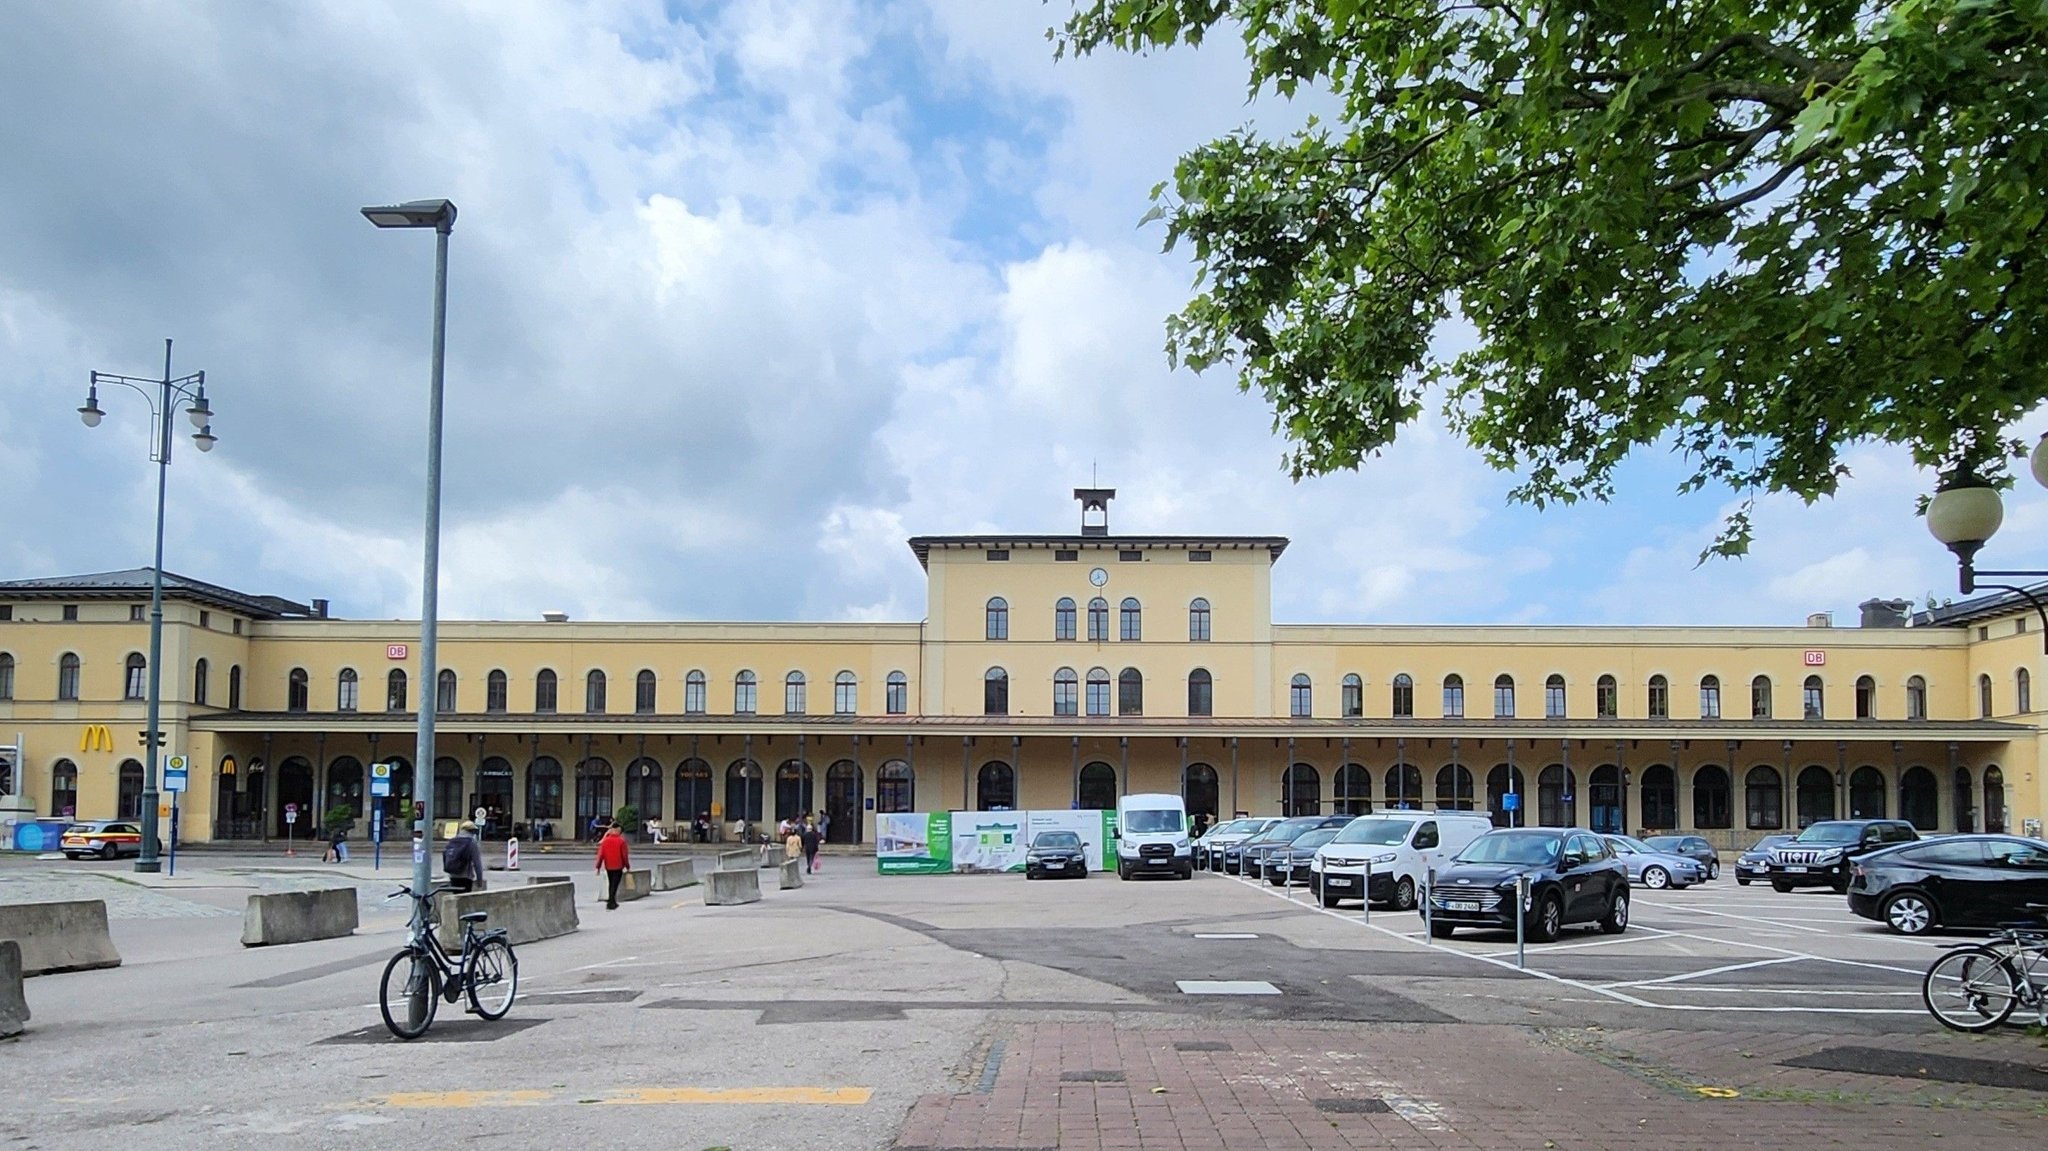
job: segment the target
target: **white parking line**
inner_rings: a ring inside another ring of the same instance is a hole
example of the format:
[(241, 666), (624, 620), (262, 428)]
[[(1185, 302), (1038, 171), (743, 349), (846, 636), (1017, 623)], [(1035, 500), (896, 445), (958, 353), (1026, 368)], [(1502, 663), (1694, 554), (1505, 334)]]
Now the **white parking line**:
[[(1677, 933), (1653, 929), (1642, 929), (1644, 933), (1613, 937), (1608, 937), (1592, 941), (1567, 944), (1545, 945), (1544, 953), (1612, 946), (1635, 942), (1673, 937)], [(1505, 958), (1515, 955), (1510, 951), (1486, 953), (1490, 958)], [(1415, 937), (1420, 938), (1419, 932)]]
[[(1723, 912), (1702, 908), (1683, 908), (1682, 913), (1712, 916), (1823, 935), (1831, 934), (1827, 929), (1773, 919)], [(1653, 906), (1654, 911), (1659, 912), (1679, 911), (1679, 909), (1660, 904)]]
[(1645, 980), (1616, 982), (1600, 985), (1606, 988), (1644, 987), (1657, 985), (1679, 983), (1725, 973), (1801, 961), (1791, 956), (1726, 965), (1699, 971)]

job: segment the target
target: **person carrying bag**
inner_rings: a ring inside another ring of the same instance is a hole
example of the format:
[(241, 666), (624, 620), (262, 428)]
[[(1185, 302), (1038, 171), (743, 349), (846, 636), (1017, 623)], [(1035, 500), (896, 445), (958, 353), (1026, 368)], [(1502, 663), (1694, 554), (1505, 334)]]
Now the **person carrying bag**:
[(629, 865), (629, 848), (626, 838), (617, 824), (612, 824), (599, 841), (596, 854), (595, 868), (605, 872), (607, 879), (606, 910), (616, 910), (618, 905), (618, 891), (624, 874)]

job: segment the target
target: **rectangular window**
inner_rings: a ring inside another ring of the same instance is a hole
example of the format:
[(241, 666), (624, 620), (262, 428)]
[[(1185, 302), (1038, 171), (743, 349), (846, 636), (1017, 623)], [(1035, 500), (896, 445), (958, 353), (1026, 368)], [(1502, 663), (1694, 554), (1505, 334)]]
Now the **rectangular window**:
[(1191, 550), (1188, 554), (1188, 558), (1189, 562), (1211, 562), (1211, 552), (1208, 550)]
[(734, 709), (736, 714), (753, 714), (757, 707), (757, 684), (753, 682), (742, 682), (735, 685), (735, 705)]
[(1290, 716), (1303, 718), (1312, 717), (1312, 685), (1306, 682), (1296, 682), (1290, 686)]
[(68, 657), (60, 663), (58, 686), (58, 700), (78, 700), (80, 686), (79, 682), (80, 674), (78, 661)]
[(1558, 719), (1566, 718), (1566, 688), (1562, 683), (1546, 685), (1545, 706), (1545, 718)]
[(1075, 562), (1078, 558), (1078, 550), (1059, 549), (1055, 551), (1054, 556), (1055, 562)]
[(1772, 707), (1770, 680), (1758, 676), (1752, 683), (1752, 718), (1770, 718)]
[(199, 612), (199, 626), (203, 629), (210, 628), (210, 612), (203, 610)]
[(1194, 716), (1213, 716), (1213, 680), (1206, 678), (1190, 680), (1189, 691), (1189, 715)]
[(1008, 549), (988, 549), (986, 553), (986, 559), (990, 562), (1007, 562), (1010, 558)]
[(505, 677), (494, 672), (487, 681), (487, 711), (493, 713), (505, 713), (508, 709), (507, 699), (508, 683)]
[(1118, 691), (1118, 714), (1125, 716), (1137, 716), (1143, 714), (1143, 686), (1142, 679), (1127, 674), (1119, 678)]
[(541, 675), (536, 681), (535, 694), (535, 712), (545, 714), (555, 713), (558, 706), (558, 682), (552, 673)]
[(1072, 678), (1055, 678), (1053, 690), (1053, 714), (1057, 717), (1072, 717), (1078, 715), (1079, 703), (1079, 682)]
[(455, 713), (458, 709), (458, 681), (456, 676), (443, 672), (438, 679), (436, 694), (436, 713)]
[(705, 681), (700, 678), (693, 678), (686, 682), (684, 709), (687, 714), (704, 714), (707, 706)]
[(635, 709), (637, 714), (651, 714), (656, 711), (658, 681), (652, 676), (640, 677), (636, 682), (636, 692)]
[(236, 635), (243, 635), (243, 620), (239, 618), (234, 618), (232, 626), (232, 633)]
[(1119, 562), (1142, 562), (1144, 557), (1142, 550), (1132, 549), (1119, 550)]
[(141, 604), (132, 604), (129, 610), (129, 618), (130, 622), (144, 622), (145, 618), (145, 607)]
[(885, 698), (887, 714), (896, 715), (907, 714), (907, 680), (893, 679), (886, 684)]
[(1392, 715), (1397, 718), (1412, 718), (1414, 714), (1414, 694), (1412, 681), (1406, 675), (1397, 677), (1393, 688), (1392, 699)]
[(1988, 626), (1979, 626), (1977, 629), (1977, 638), (1981, 641), (1988, 640)]
[(853, 715), (857, 709), (857, 684), (852, 681), (835, 682), (834, 708), (837, 715)]
[(12, 621), (13, 617), (13, 604), (0, 604), (0, 621)]
[(1494, 715), (1498, 718), (1513, 718), (1515, 714), (1515, 697), (1512, 683), (1497, 683), (1495, 689)]
[(1461, 682), (1447, 682), (1443, 688), (1442, 713), (1445, 718), (1462, 718), (1465, 713), (1464, 687)]
[(1599, 718), (1618, 718), (1618, 685), (1612, 678), (1603, 678), (1596, 687), (1596, 710)]
[(785, 715), (804, 715), (807, 710), (807, 683), (802, 680), (785, 681)]
[(1721, 703), (1720, 688), (1717, 683), (1703, 683), (1700, 690), (1700, 714), (1703, 719), (1721, 719)]
[(1362, 682), (1354, 677), (1347, 677), (1341, 688), (1341, 706), (1343, 718), (1360, 718), (1363, 714), (1363, 689)]
[(1092, 716), (1108, 716), (1110, 712), (1110, 684), (1107, 678), (1089, 680), (1086, 690), (1087, 715)]
[(2029, 629), (2029, 622), (2027, 618), (2023, 616), (2016, 621), (2015, 634), (2025, 634)]
[(138, 659), (126, 668), (126, 683), (125, 698), (132, 700), (145, 699), (147, 670), (146, 665)]
[(68, 622), (76, 622), (79, 618), (79, 610), (78, 605), (72, 604), (68, 604), (62, 606), (62, 620)]
[[(1661, 676), (1653, 679), (1648, 686), (1647, 697), (1647, 710), (1649, 718), (1669, 718), (1668, 684)], [(1653, 826), (1668, 826), (1661, 824), (1654, 824)]]

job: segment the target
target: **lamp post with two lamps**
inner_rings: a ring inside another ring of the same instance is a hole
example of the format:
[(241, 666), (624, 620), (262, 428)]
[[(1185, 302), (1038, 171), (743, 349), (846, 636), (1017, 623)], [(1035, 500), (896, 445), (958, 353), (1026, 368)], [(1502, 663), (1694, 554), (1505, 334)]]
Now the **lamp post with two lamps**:
[[(1925, 513), (1930, 532), (1959, 558), (1960, 591), (1966, 595), (1974, 594), (1979, 588), (2012, 592), (2024, 598), (2043, 619), (2044, 650), (2048, 650), (2048, 606), (2033, 591), (2015, 584), (1983, 582), (1979, 577), (1987, 576), (2008, 579), (2048, 579), (2048, 570), (1977, 569), (1974, 558), (2003, 522), (2003, 505), (1997, 490), (1967, 472), (1945, 484), (1930, 500)], [(2030, 469), (2035, 481), (2048, 488), (2048, 435), (2044, 435), (2030, 456)]]
[(154, 423), (150, 459), (158, 465), (147, 672), (144, 788), (140, 797), (142, 841), (135, 871), (153, 874), (161, 869), (158, 820), (159, 752), (163, 740), (160, 724), (160, 681), (161, 677), (163, 558), (167, 474), (172, 455), (173, 406), (180, 400), (190, 401), (185, 411), (196, 431), (191, 436), (200, 452), (209, 452), (217, 441), (209, 426), (213, 413), (206, 395), (204, 371), (177, 378), (171, 376), (172, 341), (166, 338), (164, 368), (161, 378), (151, 379), (94, 371), (90, 373), (88, 398), (78, 411), (86, 427), (98, 427), (104, 416), (96, 391), (101, 384), (125, 386), (138, 393), (150, 406)]

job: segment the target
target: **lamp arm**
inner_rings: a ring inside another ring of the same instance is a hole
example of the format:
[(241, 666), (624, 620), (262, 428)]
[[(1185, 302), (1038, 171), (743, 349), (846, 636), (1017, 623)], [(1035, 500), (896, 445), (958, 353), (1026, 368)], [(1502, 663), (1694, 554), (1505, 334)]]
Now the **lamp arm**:
[[(2026, 588), (2016, 585), (1989, 583), (1980, 583), (1974, 585), (1980, 588), (2013, 592), (2026, 600), (2035, 610), (2041, 619), (2044, 633), (2044, 654), (2048, 654), (2048, 604)], [(1979, 574), (2010, 575), (2039, 575), (2048, 573), (2026, 572), (1988, 572)]]

